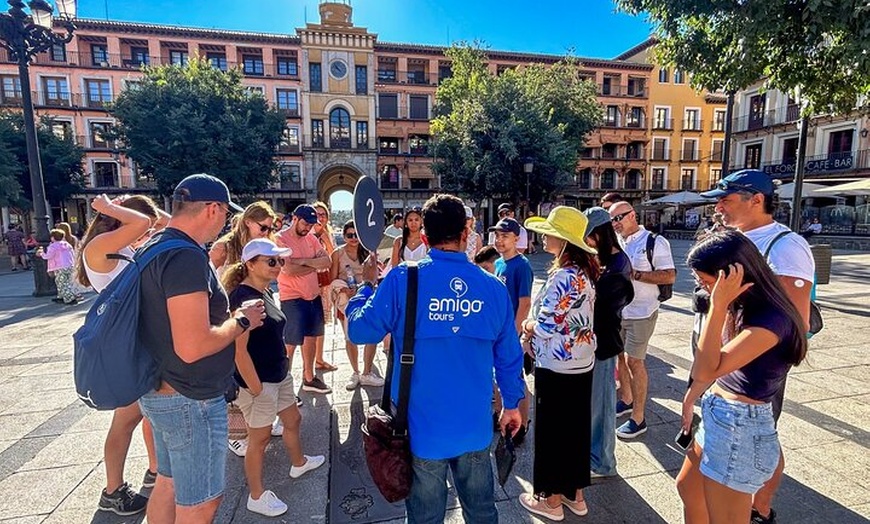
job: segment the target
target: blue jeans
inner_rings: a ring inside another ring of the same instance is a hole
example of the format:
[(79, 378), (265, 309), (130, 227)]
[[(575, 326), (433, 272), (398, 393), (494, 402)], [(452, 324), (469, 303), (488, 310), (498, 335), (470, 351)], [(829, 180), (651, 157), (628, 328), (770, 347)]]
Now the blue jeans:
[(617, 356), (601, 361), (597, 360), (593, 371), (592, 392), (591, 427), (591, 470), (597, 474), (609, 476), (616, 474), (616, 459), (615, 455), (616, 435), (616, 390), (614, 373)]
[(429, 460), (413, 456), (413, 480), (410, 494), (405, 503), (407, 516), (406, 521), (411, 524), (441, 524), (445, 518), (448, 488), (446, 483), (448, 467), (452, 472), (455, 486), (461, 505), (465, 522), (480, 524), (498, 524), (498, 514), (495, 506), (492, 468), (489, 456), (489, 448), (478, 451), (470, 452), (451, 459)]
[(193, 400), (177, 393), (169, 394), (159, 394), (153, 391), (140, 398), (139, 403), (143, 414), (152, 425), (158, 464), (157, 468), (160, 475), (173, 479), (176, 504), (183, 506), (195, 506), (214, 499), (223, 494), (226, 482), (225, 474), (227, 451), (228, 426), (226, 401), (223, 396), (207, 400)]

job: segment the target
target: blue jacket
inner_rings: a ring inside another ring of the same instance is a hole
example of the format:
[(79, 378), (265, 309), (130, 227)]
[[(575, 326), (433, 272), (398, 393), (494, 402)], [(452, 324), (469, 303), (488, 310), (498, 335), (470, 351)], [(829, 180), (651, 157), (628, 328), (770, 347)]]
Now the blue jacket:
[[(419, 262), (419, 289), (416, 324), (415, 361), (412, 370), (408, 419), (412, 452), (415, 456), (426, 459), (446, 459), (487, 448), (492, 440), (491, 404), (493, 367), (505, 408), (514, 409), (524, 395), (522, 376), (522, 351), (514, 323), (513, 309), (506, 288), (499, 280), (468, 261), (465, 254), (432, 249), (427, 257)], [(398, 394), (399, 358), (403, 344), (407, 273), (407, 266), (403, 263), (389, 273), (375, 293), (365, 286), (348, 302), (347, 309), (349, 338), (356, 344), (372, 344), (380, 342), (388, 332), (393, 334), (395, 366), (391, 394), (394, 403)]]

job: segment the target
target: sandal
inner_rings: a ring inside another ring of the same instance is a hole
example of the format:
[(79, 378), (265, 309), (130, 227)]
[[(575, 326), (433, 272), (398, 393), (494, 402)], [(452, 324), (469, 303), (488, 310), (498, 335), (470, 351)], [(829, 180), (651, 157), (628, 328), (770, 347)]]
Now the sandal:
[(337, 371), (338, 367), (328, 362), (323, 361), (321, 362), (317, 362), (315, 366), (316, 370), (325, 371), (323, 372), (328, 372)]

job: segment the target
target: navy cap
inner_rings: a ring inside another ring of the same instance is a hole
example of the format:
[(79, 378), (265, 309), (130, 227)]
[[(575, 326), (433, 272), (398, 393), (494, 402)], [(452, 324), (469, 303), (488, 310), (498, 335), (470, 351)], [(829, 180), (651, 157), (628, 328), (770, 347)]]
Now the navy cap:
[(596, 206), (588, 208), (584, 212), (584, 214), (587, 218), (587, 227), (584, 236), (588, 237), (594, 229), (600, 226), (611, 222), (611, 218), (607, 210), (602, 207)]
[(216, 177), (202, 173), (188, 176), (181, 181), (174, 190), (173, 195), (173, 201), (194, 202), (213, 202), (226, 203), (232, 209), (238, 212), (243, 212), (244, 208), (232, 202), (228, 189), (225, 183)]
[(313, 225), (318, 223), (317, 215), (316, 211), (313, 206), (307, 204), (303, 204), (296, 207), (293, 213), (294, 216), (299, 218), (303, 220), (309, 224)]
[(514, 211), (514, 205), (506, 202), (499, 205), (496, 212), (500, 213), (503, 211)]
[(496, 225), (489, 228), (488, 231), (501, 232), (506, 232), (513, 233), (519, 236), (521, 232), (521, 227), (519, 223), (514, 219), (510, 218), (504, 218), (499, 221)]
[(769, 196), (774, 194), (775, 187), (769, 175), (759, 170), (745, 169), (731, 173), (717, 184), (715, 189), (702, 193), (701, 196), (705, 198), (721, 198), (741, 191), (753, 193), (758, 193)]

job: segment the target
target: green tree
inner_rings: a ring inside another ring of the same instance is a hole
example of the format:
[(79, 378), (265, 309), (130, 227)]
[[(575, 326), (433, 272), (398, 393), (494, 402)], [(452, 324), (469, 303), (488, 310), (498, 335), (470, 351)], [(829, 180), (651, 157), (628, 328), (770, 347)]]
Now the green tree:
[(434, 137), (433, 170), (440, 175), (445, 189), (462, 193), (475, 201), (494, 196), (524, 201), (527, 190), (527, 179), (522, 167), (527, 158), (535, 163), (528, 187), (531, 202), (540, 202), (560, 190), (575, 172), (579, 152), (587, 135), (602, 119), (602, 109), (596, 98), (595, 85), (580, 78), (577, 60), (567, 59), (553, 65), (533, 64), (495, 76), (487, 69), (485, 52), (478, 46), (459, 45), (444, 52), (451, 59), (452, 76), (441, 84), (436, 93), (435, 117), (431, 125)]
[(618, 8), (633, 14), (647, 13), (654, 25), (659, 42), (655, 48), (660, 62), (691, 73), (691, 82), (695, 87), (711, 90), (737, 91), (763, 79), (767, 88), (774, 88), (786, 93), (799, 93), (806, 108), (806, 113), (848, 112), (867, 103), (870, 91), (870, 8), (865, 0), (773, 0), (743, 1), (708, 0), (615, 0)]
[[(59, 205), (71, 195), (82, 191), (84, 187), (84, 150), (76, 144), (72, 136), (57, 136), (52, 129), (53, 118), (45, 115), (39, 122), (37, 132), (46, 198), (51, 205)], [(26, 208), (32, 208), (32, 197), (23, 119), (21, 113), (7, 112), (0, 114), (0, 204)]]
[(262, 95), (249, 93), (241, 83), (242, 74), (236, 69), (225, 73), (213, 67), (203, 58), (193, 56), (186, 67), (170, 65), (146, 68), (143, 79), (135, 88), (127, 89), (119, 95), (112, 109), (118, 123), (113, 135), (125, 145), (127, 155), (136, 162), (142, 175), (153, 179), (161, 193), (168, 194), (181, 179), (193, 173), (206, 172), (224, 180), (232, 192), (242, 195), (252, 195), (265, 189), (274, 176), (275, 166), (273, 156), (285, 127), (284, 117), (275, 109), (270, 108)]

